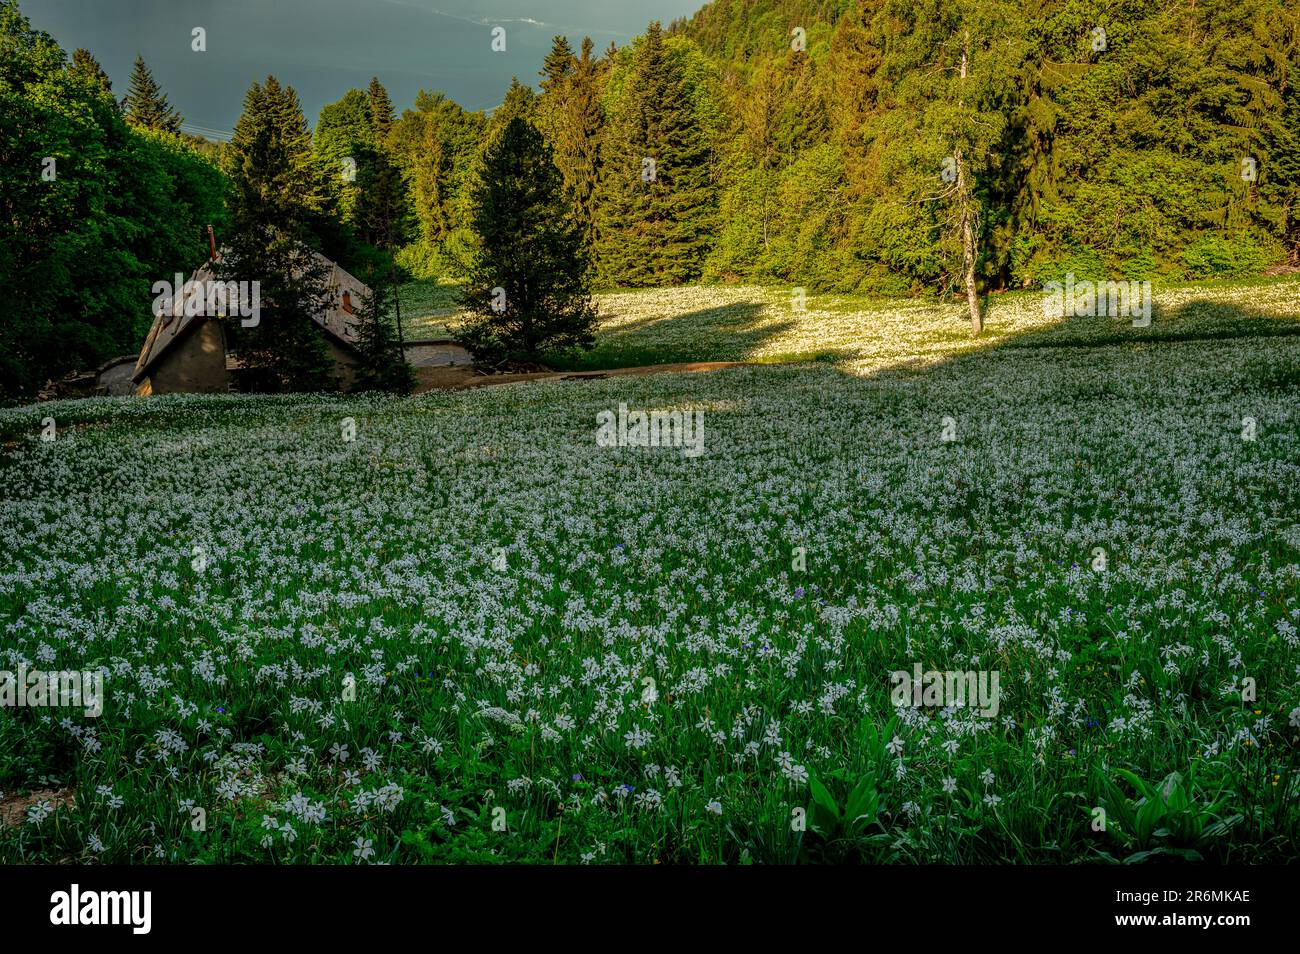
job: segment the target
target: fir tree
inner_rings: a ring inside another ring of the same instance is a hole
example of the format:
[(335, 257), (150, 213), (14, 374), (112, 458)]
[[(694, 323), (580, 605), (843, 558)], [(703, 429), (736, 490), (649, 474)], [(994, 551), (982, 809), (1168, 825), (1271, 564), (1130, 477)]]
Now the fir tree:
[(1270, 196), (1281, 209), (1281, 234), (1291, 265), (1300, 264), (1300, 84), (1293, 83), (1284, 95), (1282, 106), (1270, 123), (1267, 139), (1269, 148), (1269, 166), (1266, 182)]
[(451, 228), (450, 192), (451, 158), (437, 123), (430, 119), (425, 122), (422, 147), (415, 153), (415, 164), (412, 177), (412, 190), (423, 240), (431, 249), (445, 240)]
[(593, 247), (596, 240), (597, 192), (602, 171), (601, 152), (604, 129), (604, 115), (600, 101), (608, 71), (607, 64), (593, 54), (594, 45), (590, 37), (584, 37), (572, 82), (573, 92), (569, 105), (569, 117), (562, 148), (562, 170), (579, 218), (585, 229), (589, 245)]
[(589, 294), (587, 254), (580, 225), (575, 222), (560, 176), (541, 134), (532, 123), (517, 115), (506, 124), (484, 153), (479, 177), (471, 195), (472, 223), (478, 241), (461, 302), (473, 317), (460, 327), (459, 338), (481, 363), (494, 367), (510, 361), (536, 361), (546, 352), (560, 352), (593, 345), (596, 314)]
[(622, 100), (610, 129), (601, 198), (599, 263), (602, 274), (607, 280), (630, 285), (674, 284), (699, 278), (710, 241), (715, 199), (712, 186), (711, 153), (684, 81), (665, 44), (659, 23), (651, 24), (636, 53), (634, 65), (624, 84)]
[(537, 95), (531, 88), (520, 83), (517, 77), (513, 77), (501, 104), (493, 111), (486, 127), (480, 148), (480, 154), (486, 151), (509, 123), (516, 118), (522, 118), (535, 125), (537, 117)]
[(361, 193), (361, 168), (371, 148), (373, 139), (369, 102), (366, 93), (351, 88), (339, 100), (323, 107), (318, 118), (313, 139), (313, 153), (318, 169), (327, 213), (347, 226), (358, 228), (357, 206)]
[(179, 113), (171, 107), (142, 57), (137, 55), (124, 104), (128, 120), (136, 126), (178, 134), (183, 120)]
[(223, 280), (261, 282), (261, 314), (257, 325), (246, 328), (232, 321), (228, 332), (256, 388), (274, 390), (329, 390), (337, 387), (322, 331), (315, 319), (327, 306), (326, 267), (312, 249), (315, 239), (310, 226), (319, 204), (318, 178), (312, 161), (310, 134), (295, 91), (269, 76), (264, 84), (254, 83), (246, 95), (244, 109), (226, 153), (227, 172), (230, 178), (230, 237), (218, 269)]

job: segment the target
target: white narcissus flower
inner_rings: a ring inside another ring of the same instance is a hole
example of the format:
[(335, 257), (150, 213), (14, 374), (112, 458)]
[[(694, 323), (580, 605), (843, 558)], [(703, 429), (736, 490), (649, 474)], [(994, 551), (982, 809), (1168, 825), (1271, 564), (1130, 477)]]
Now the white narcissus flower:
[[(539, 819), (560, 804), (582, 818), (577, 830), (611, 837), (613, 820), (690, 846), (704, 811), (745, 827), (760, 802), (735, 794), (774, 787), (789, 798), (810, 781), (810, 762), (841, 800), (861, 776), (867, 737), (877, 738), (873, 768), (903, 782), (892, 805), (938, 811), (966, 799), (957, 776), (992, 810), (1021, 813), (993, 791), (1032, 773), (1059, 797), (1070, 772), (1102, 750), (1111, 765), (1135, 764), (1167, 733), (1231, 764), (1299, 731), (1295, 523), (1295, 418), (1288, 368), (1300, 367), (1300, 335), (1260, 335), (1300, 314), (1300, 280), (1158, 287), (1156, 322), (1140, 332), (1110, 320), (1045, 321), (1038, 290), (989, 296), (987, 334), (966, 336), (950, 301), (810, 296), (805, 312), (789, 309), (789, 289), (731, 286), (618, 291), (600, 295), (609, 317), (597, 340), (613, 356), (647, 347), (707, 360), (835, 352), (833, 361), (478, 389), (408, 399), (372, 395), (177, 396), (0, 407), (0, 670), (85, 664), (103, 667), (102, 717), (53, 708), (12, 721), (20, 752), (40, 751), (47, 740), (90, 755), (113, 749), (122, 760), (84, 759), (78, 813), (100, 810), (118, 827), (149, 817), (147, 792), (166, 792), (167, 801), (247, 820), (244, 861), (346, 862), (363, 827), (382, 847), (388, 834), (434, 828), (437, 853), (494, 803), (487, 790), (506, 792), (524, 810), (510, 843), (535, 854)], [(708, 454), (698, 460), (670, 448), (595, 446), (594, 415), (626, 403), (631, 410), (700, 408)], [(919, 660), (929, 669), (1000, 673), (1000, 706), (894, 707), (885, 694), (889, 672)], [(28, 824), (49, 831), (70, 779), (47, 779), (3, 800), (19, 835)], [(71, 419), (52, 445), (35, 437), (43, 417)], [(17, 754), (14, 777), (36, 780), (51, 767)], [(194, 861), (193, 836), (168, 843), (170, 860)], [(338, 442), (338, 418), (360, 423), (358, 442)], [(1250, 677), (1275, 696), (1240, 705)], [(131, 848), (144, 852), (175, 831), (148, 831)], [(656, 673), (654, 705), (642, 703), (644, 673)], [(1230, 795), (1248, 797), (1252, 781), (1231, 775)], [(207, 546), (208, 570), (195, 572), (191, 548)], [(944, 416), (956, 419), (956, 441), (940, 440)], [(1105, 548), (1106, 572), (1091, 569), (1093, 548)], [(393, 861), (411, 860), (410, 844), (394, 842)], [(497, 546), (509, 550), (505, 571), (491, 567)], [(58, 860), (33, 832), (38, 861)], [(1232, 690), (1208, 702), (1196, 687)], [(140, 475), (163, 475), (148, 494)]]

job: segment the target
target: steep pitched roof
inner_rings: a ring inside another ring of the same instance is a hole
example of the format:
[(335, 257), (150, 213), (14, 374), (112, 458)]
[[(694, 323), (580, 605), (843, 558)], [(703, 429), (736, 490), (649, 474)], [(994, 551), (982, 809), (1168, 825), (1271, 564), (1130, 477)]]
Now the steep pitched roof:
[[(164, 300), (141, 350), (131, 379), (138, 381), (166, 352), (209, 317), (204, 308), (197, 309), (203, 314), (186, 315), (186, 305), (190, 300), (202, 297), (206, 282), (218, 280), (210, 261), (195, 271), (177, 296)], [(312, 317), (326, 332), (348, 347), (355, 347), (359, 335), (358, 320), (355, 313), (370, 289), (340, 266), (319, 253), (312, 251), (317, 263), (328, 270), (326, 307)], [(238, 316), (240, 301), (230, 301), (228, 307), (231, 314)]]

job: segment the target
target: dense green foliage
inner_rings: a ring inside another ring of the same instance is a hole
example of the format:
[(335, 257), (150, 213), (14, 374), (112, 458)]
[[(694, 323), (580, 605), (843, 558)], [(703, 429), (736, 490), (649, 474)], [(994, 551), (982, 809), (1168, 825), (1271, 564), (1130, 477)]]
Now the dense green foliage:
[(50, 36), (31, 29), (13, 0), (0, 0), (0, 310), (0, 394), (29, 396), (52, 377), (137, 350), (151, 322), (151, 283), (191, 269), (206, 256), (206, 224), (222, 222), (222, 175), (184, 140), (164, 132), (134, 127), (124, 121), (97, 65), (88, 55), (71, 64)]
[[(590, 251), (591, 279), (605, 286), (747, 281), (888, 294), (980, 292), (1032, 287), (1062, 277), (1179, 280), (1253, 275), (1300, 257), (1300, 14), (1281, 0), (1181, 0), (1157, 9), (1131, 0), (745, 0), (715, 0), (693, 16), (596, 56), (590, 38), (575, 49), (559, 36), (539, 69), (540, 93), (516, 81), (489, 117), (426, 90), (398, 117), (379, 79), (323, 108), (301, 172), (300, 239), (357, 273), (395, 264), (407, 275), (465, 280), (477, 255), (474, 196), (486, 152), (516, 115), (536, 124), (551, 151), (570, 213)], [(1, 199), (8, 234), (0, 253), (0, 289), (30, 315), (8, 326), (0, 367), (5, 392), (30, 393), (51, 375), (135, 349), (147, 323), (146, 297), (130, 290), (201, 261), (203, 226), (220, 217), (224, 184), (211, 162), (217, 147), (172, 134), (181, 120), (141, 59), (120, 105), (92, 53), (79, 49), (69, 64), (52, 40), (28, 29), (13, 0), (3, 0)], [(253, 176), (262, 156), (220, 160)], [(57, 162), (58, 179), (41, 179), (45, 157)]]
[(264, 83), (254, 83), (246, 95), (245, 106), (224, 159), (230, 180), (230, 238), (218, 268), (223, 280), (261, 282), (262, 315), (254, 326), (236, 330), (231, 322), (227, 334), (237, 334), (237, 347), (243, 364), (253, 372), (248, 383), (259, 390), (330, 390), (330, 362), (323, 337), (313, 318), (325, 305), (327, 290), (323, 262), (312, 253), (314, 215), (322, 202), (320, 179), (310, 151), (311, 135), (294, 90), (269, 75)]
[(508, 361), (535, 361), (544, 351), (559, 352), (591, 345), (596, 317), (588, 291), (589, 266), (583, 226), (574, 218), (560, 173), (540, 132), (524, 115), (515, 115), (491, 138), (471, 194), (475, 248), (462, 298), (470, 316), (457, 335), (480, 363), (492, 365)]
[(401, 394), (409, 393), (414, 384), (414, 371), (406, 360), (390, 309), (397, 304), (397, 291), (391, 270), (381, 269), (365, 276), (370, 291), (365, 297), (357, 314), (357, 346), (358, 356), (357, 377), (354, 389), (360, 391), (375, 390)]
[[(719, 0), (676, 29), (698, 42), (722, 73), (731, 124), (721, 144), (724, 228), (712, 250), (709, 275), (780, 279), (834, 288), (917, 289), (954, 276), (950, 199), (942, 199), (944, 162), (964, 148), (978, 206), (979, 278), (983, 288), (1025, 287), (1065, 274), (1171, 278), (1253, 273), (1300, 252), (1294, 222), (1297, 111), (1278, 107), (1294, 102), (1300, 51), (1296, 9), (1277, 0), (1181, 2), (1154, 8), (1142, 3), (1069, 0), (1033, 4), (987, 0), (943, 4), (923, 1)], [(963, 47), (968, 47), (970, 76), (963, 90), (957, 81)], [(805, 50), (794, 50), (793, 28), (805, 30)]]
[[(1279, 0), (1185, 0), (1156, 10), (1136, 2), (978, 0), (942, 4), (935, 0), (718, 0), (661, 34), (656, 24), (629, 46), (595, 58), (589, 41), (580, 56), (559, 36), (539, 71), (541, 91), (526, 107), (548, 141), (591, 242), (603, 285), (667, 284), (691, 279), (779, 281), (827, 289), (900, 293), (957, 289), (968, 266), (981, 292), (1036, 285), (1065, 276), (1177, 280), (1258, 273), (1279, 262), (1300, 262), (1300, 107), (1296, 87), (1300, 32), (1296, 11)], [(400, 134), (422, 237), (402, 254), (429, 273), (460, 277), (467, 263), (465, 235), (473, 160), (523, 95), (514, 89), (489, 121), (425, 93)], [(655, 182), (642, 180), (646, 159), (655, 160)], [(966, 221), (973, 253), (963, 258)]]

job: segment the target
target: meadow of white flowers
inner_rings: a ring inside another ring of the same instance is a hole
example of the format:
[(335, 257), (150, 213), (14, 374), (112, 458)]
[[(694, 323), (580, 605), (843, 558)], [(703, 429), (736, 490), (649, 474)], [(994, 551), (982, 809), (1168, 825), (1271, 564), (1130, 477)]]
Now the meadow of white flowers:
[[(414, 398), (190, 397), (69, 402), (0, 411), (0, 669), (102, 670), (103, 715), (40, 707), (0, 709), (0, 791), (74, 790), (75, 803), (36, 801), (21, 823), (0, 827), (0, 861), (552, 862), (1083, 861), (1168, 855), (1242, 861), (1295, 859), (1300, 826), (1300, 336), (1242, 336), (1242, 317), (1209, 309), (1195, 333), (1123, 343), (1124, 329), (1067, 329), (971, 351), (957, 325), (947, 357), (900, 345), (885, 362), (837, 331), (770, 347), (851, 349), (843, 360), (676, 375), (515, 385)], [(704, 452), (597, 444), (597, 416), (620, 406), (701, 410)], [(960, 706), (897, 707), (890, 697), (890, 672), (921, 668), (999, 673), (997, 716)], [(672, 326), (687, 337), (698, 299)]]
[[(1300, 279), (1286, 278), (1234, 283), (1209, 283), (1160, 287), (1156, 291), (1151, 325), (1137, 328), (1128, 320), (1053, 317), (1044, 306), (1051, 298), (1038, 289), (992, 296), (988, 301), (986, 333), (972, 340), (962, 305), (925, 298), (865, 302), (861, 297), (814, 294), (805, 289), (751, 286), (694, 286), (609, 292), (595, 296), (601, 322), (596, 351), (575, 361), (575, 367), (603, 367), (686, 361), (776, 361), (819, 358), (850, 362), (864, 371), (902, 360), (939, 361), (998, 343), (1020, 347), (1135, 342), (1300, 332)], [(435, 310), (420, 307), (423, 286), (407, 286), (416, 317), (407, 321), (412, 336), (442, 336), (462, 318), (453, 306)]]

